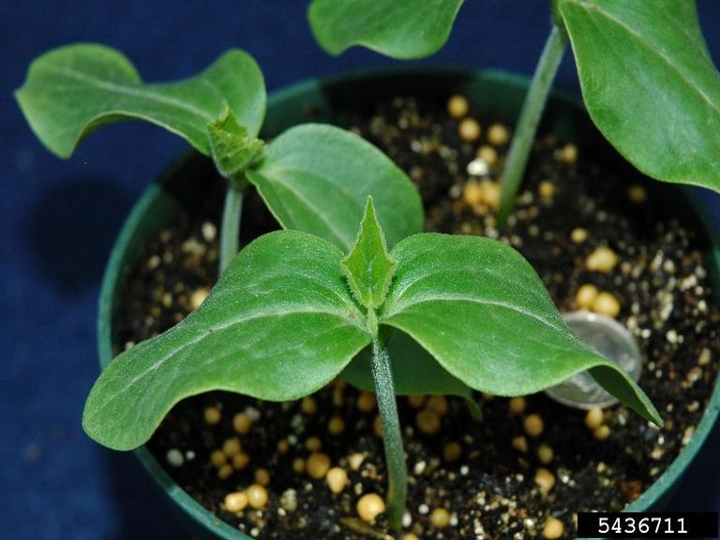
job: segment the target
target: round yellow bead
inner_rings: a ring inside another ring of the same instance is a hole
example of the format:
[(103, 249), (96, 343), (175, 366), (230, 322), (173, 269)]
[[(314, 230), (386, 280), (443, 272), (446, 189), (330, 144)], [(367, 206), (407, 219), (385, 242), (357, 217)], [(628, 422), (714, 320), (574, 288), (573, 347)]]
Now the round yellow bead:
[(525, 418), (523, 423), (524, 429), (527, 435), (533, 438), (537, 438), (543, 433), (544, 429), (544, 423), (541, 417), (537, 414), (534, 413), (529, 415)]
[(234, 513), (240, 512), (245, 509), (248, 504), (248, 495), (244, 492), (234, 492), (226, 495), (224, 501), (224, 505), (225, 509), (229, 512)]
[(476, 119), (472, 118), (464, 118), (460, 123), (458, 127), (458, 131), (460, 138), (467, 142), (471, 142), (476, 141), (480, 137), (481, 133), (481, 127), (479, 123)]
[(507, 144), (510, 138), (510, 133), (507, 127), (502, 124), (494, 123), (488, 128), (488, 132), (487, 136), (490, 143), (496, 146), (501, 146)]
[(559, 538), (563, 535), (564, 531), (564, 526), (562, 522), (558, 519), (553, 517), (549, 517), (546, 521), (543, 530), (543, 537), (548, 540), (554, 540)]
[(248, 434), (252, 426), (252, 418), (246, 413), (242, 412), (236, 414), (233, 418), (233, 427), (236, 432), (240, 434)]
[(253, 484), (246, 489), (246, 493), (248, 500), (250, 506), (256, 509), (260, 509), (266, 506), (268, 499), (268, 493), (265, 487), (259, 484)]
[(318, 452), (311, 454), (306, 463), (306, 470), (309, 476), (316, 479), (320, 479), (324, 478), (330, 468), (331, 463), (329, 458), (326, 454)]
[(338, 467), (333, 467), (328, 470), (326, 476), (326, 481), (330, 489), (333, 493), (338, 494), (344, 490), (349, 481), (347, 472), (345, 469)]
[(469, 111), (469, 103), (466, 97), (461, 95), (457, 94), (450, 97), (447, 103), (447, 109), (448, 113), (452, 118), (459, 119), (467, 115)]
[(435, 508), (432, 512), (430, 516), (430, 522), (433, 527), (437, 529), (443, 529), (447, 527), (450, 523), (450, 515), (449, 511), (444, 508)]
[(385, 504), (383, 499), (376, 493), (369, 493), (362, 496), (357, 502), (356, 509), (359, 517), (364, 521), (373, 524), (378, 515), (385, 511)]

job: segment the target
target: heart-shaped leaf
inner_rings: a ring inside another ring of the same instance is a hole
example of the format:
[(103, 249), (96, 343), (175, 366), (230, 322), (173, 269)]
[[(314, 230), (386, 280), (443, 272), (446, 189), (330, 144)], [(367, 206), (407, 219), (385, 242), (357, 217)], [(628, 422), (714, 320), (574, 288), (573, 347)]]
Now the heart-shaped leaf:
[(61, 158), (69, 157), (81, 139), (102, 125), (129, 119), (142, 119), (161, 126), (183, 137), (200, 152), (209, 155), (207, 125), (229, 109), (251, 137), (257, 135), (264, 119), (266, 95), (263, 76), (253, 58), (239, 50), (229, 50), (200, 74), (184, 81), (162, 84), (144, 84), (131, 62), (117, 50), (98, 44), (76, 44), (58, 48), (39, 57), (31, 64), (25, 84), (16, 92), (16, 97), (32, 129), (45, 146)]
[(268, 400), (290, 400), (309, 394), (332, 380), (371, 339), (365, 328), (365, 319), (349, 293), (341, 266), (342, 252), (327, 242), (300, 232), (281, 231), (262, 236), (239, 253), (200, 308), (175, 327), (158, 337), (141, 343), (116, 357), (102, 373), (92, 390), (86, 404), (83, 425), (89, 435), (106, 446), (122, 450), (134, 448), (144, 443), (173, 405), (185, 397), (212, 390), (228, 390)]
[(504, 396), (530, 394), (554, 385), (581, 371), (592, 369), (591, 374), (600, 373), (599, 382), (613, 393), (622, 395), (627, 405), (654, 422), (661, 421), (658, 412), (636, 383), (615, 364), (589, 349), (576, 338), (557, 311), (540, 279), (526, 260), (513, 249), (488, 238), (423, 234), (411, 237), (399, 243), (390, 253), (398, 263), (388, 295), (378, 315), (378, 321), (406, 332), (427, 349), (448, 372), (476, 390)]
[(246, 172), (247, 179), (255, 185), (272, 213), (284, 228), (304, 231), (324, 238), (347, 252), (353, 247), (368, 196), (372, 196), (389, 247), (406, 237), (422, 230), (423, 214), (421, 199), (415, 187), (402, 170), (378, 149), (358, 136), (333, 126), (316, 124), (305, 124), (289, 129), (266, 146), (263, 161)]
[(643, 172), (659, 180), (699, 185), (720, 191), (720, 76), (711, 59), (701, 33), (695, 2), (646, 2), (634, 0), (556, 0), (556, 9), (571, 40), (586, 106), (595, 124), (621, 154)]
[(330, 54), (337, 55), (353, 45), (362, 45), (394, 58), (421, 58), (432, 54), (441, 48), (447, 40), (455, 18), (464, 0), (314, 0), (308, 10), (308, 18), (316, 40)]

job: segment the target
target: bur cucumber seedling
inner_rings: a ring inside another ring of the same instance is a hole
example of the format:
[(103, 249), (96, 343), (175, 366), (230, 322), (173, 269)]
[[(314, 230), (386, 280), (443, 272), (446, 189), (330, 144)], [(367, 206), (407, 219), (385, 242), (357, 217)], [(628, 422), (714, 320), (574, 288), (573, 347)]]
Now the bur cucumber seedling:
[(47, 148), (59, 157), (69, 158), (79, 142), (99, 127), (125, 120), (138, 119), (153, 123), (181, 136), (197, 151), (212, 158), (220, 174), (229, 180), (220, 237), (220, 270), (224, 269), (237, 252), (243, 192), (249, 184), (253, 184), (282, 227), (306, 231), (326, 239), (347, 250), (354, 240), (355, 224), (360, 220), (367, 196), (372, 195), (383, 212), (389, 242), (394, 243), (421, 230), (423, 219), (420, 197), (408, 177), (379, 150), (356, 135), (333, 126), (309, 123), (289, 129), (266, 144), (259, 136), (265, 114), (266, 95), (263, 75), (253, 58), (242, 50), (229, 50), (199, 75), (179, 82), (156, 84), (144, 84), (131, 62), (118, 51), (99, 44), (76, 44), (58, 48), (42, 55), (31, 64), (26, 81), (14, 94), (32, 129)]
[[(370, 370), (381, 416), (388, 473), (388, 516), (393, 529), (398, 530), (406, 499), (406, 471), (395, 396), (398, 389), (407, 394), (424, 393), (434, 370), (440, 369), (474, 390), (503, 396), (524, 395), (552, 386), (579, 372), (589, 370), (598, 382), (648, 420), (660, 424), (660, 416), (645, 394), (624, 371), (580, 342), (566, 325), (530, 264), (515, 249), (485, 237), (419, 233), (401, 241), (388, 251), (373, 203), (369, 198), (357, 239), (347, 256), (327, 240), (296, 231), (280, 231), (264, 235), (245, 247), (233, 260), (203, 304), (177, 326), (118, 355), (101, 374), (87, 400), (82, 424), (89, 435), (107, 447), (127, 451), (145, 443), (171, 408), (183, 398), (213, 390), (231, 391), (266, 400), (289, 401), (311, 394), (340, 375), (359, 353), (366, 349), (371, 354)], [(413, 340), (432, 358), (435, 365), (410, 357), (392, 358), (391, 344), (396, 337)], [(416, 378), (402, 376), (407, 370), (419, 373)]]
[[(221, 232), (221, 276), (203, 304), (178, 325), (119, 354), (102, 373), (89, 394), (82, 423), (89, 436), (112, 449), (129, 450), (145, 443), (171, 408), (186, 397), (213, 390), (227, 390), (266, 400), (285, 401), (305, 397), (338, 377), (376, 392), (383, 430), (388, 478), (387, 512), (391, 529), (399, 532), (407, 494), (407, 476), (395, 395), (443, 393), (461, 395), (471, 402), (473, 390), (503, 396), (526, 395), (552, 386), (587, 369), (598, 383), (648, 420), (660, 425), (659, 413), (640, 388), (619, 367), (582, 344), (566, 325), (534, 270), (514, 249), (488, 238), (421, 233), (423, 218), (419, 196), (406, 175), (376, 148), (347, 131), (321, 124), (300, 124), (266, 141), (261, 135), (266, 103), (264, 80), (256, 63), (245, 51), (229, 50), (199, 75), (176, 83), (146, 84), (122, 53), (98, 44), (76, 44), (50, 51), (32, 63), (25, 83), (15, 96), (38, 138), (57, 156), (69, 157), (80, 140), (105, 124), (127, 119), (144, 119), (181, 136), (199, 152), (211, 158), (228, 185)], [(720, 83), (701, 36), (694, 2), (651, 2), (639, 0), (553, 0), (551, 33), (529, 90), (511, 146), (504, 173), (500, 219), (506, 220), (519, 185), (552, 82), (567, 45), (572, 45), (586, 104), (593, 120), (619, 152), (649, 176), (672, 182), (696, 184), (719, 191)], [(463, 0), (313, 0), (307, 14), (318, 41), (334, 55), (357, 43), (398, 58), (418, 58), (436, 52), (447, 40)], [(244, 189), (252, 184), (284, 229), (256, 238), (238, 253), (238, 235)], [(684, 127), (669, 135), (667, 125)]]

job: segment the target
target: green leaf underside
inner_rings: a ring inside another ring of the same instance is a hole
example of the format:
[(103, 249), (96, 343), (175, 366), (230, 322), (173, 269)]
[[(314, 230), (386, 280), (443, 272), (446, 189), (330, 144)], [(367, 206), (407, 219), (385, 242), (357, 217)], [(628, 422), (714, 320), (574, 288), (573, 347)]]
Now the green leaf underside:
[(308, 18), (316, 40), (330, 54), (337, 55), (353, 45), (361, 45), (395, 58), (420, 58), (433, 54), (442, 47), (447, 40), (455, 18), (464, 0), (314, 0), (308, 10)]
[(132, 449), (144, 443), (174, 404), (185, 397), (212, 390), (228, 390), (268, 400), (290, 400), (312, 393), (334, 378), (371, 339), (364, 328), (364, 317), (349, 294), (340, 263), (342, 253), (326, 242), (300, 232), (282, 231), (263, 236), (244, 249), (233, 261), (201, 307), (177, 326), (158, 337), (141, 343), (118, 356), (101, 374), (87, 401), (83, 423), (88, 434), (102, 444), (120, 450)]
[(342, 262), (347, 275), (350, 288), (358, 301), (364, 306), (373, 310), (378, 308), (383, 302), (392, 278), (394, 267), (398, 263), (388, 255), (383, 234), (376, 217), (372, 198), (368, 198), (367, 204), (357, 239), (352, 251)]
[(659, 180), (700, 185), (720, 192), (720, 76), (709, 55), (702, 35), (694, 2), (641, 2), (634, 0), (559, 0), (558, 9), (570, 38), (577, 64), (583, 96), (593, 121), (620, 153), (641, 171)]
[(262, 140), (248, 136), (247, 129), (239, 124), (232, 111), (226, 110), (220, 118), (208, 124), (207, 128), (211, 154), (218, 170), (224, 177), (229, 178), (240, 184), (237, 188), (242, 188), (246, 181), (244, 172), (261, 157), (264, 144)]
[(486, 238), (424, 234), (413, 236), (398, 244), (391, 252), (398, 264), (387, 298), (378, 314), (378, 322), (400, 329), (416, 340), (435, 357), (441, 366), (473, 389), (503, 396), (530, 394), (554, 385), (583, 370), (594, 368), (593, 373), (615, 373), (603, 376), (603, 382), (614, 384), (613, 393), (622, 392), (628, 406), (652, 421), (659, 421), (659, 414), (637, 384), (614, 364), (586, 347), (573, 335), (554, 306), (540, 279), (526, 260), (513, 249)]
[[(445, 370), (419, 343), (403, 332), (399, 331), (393, 331), (386, 348), (392, 361), (392, 370), (395, 383), (395, 390), (398, 395), (418, 395), (433, 394), (454, 395), (462, 397), (472, 401), (472, 390), (468, 386)], [(343, 371), (339, 376), (356, 387), (369, 391), (374, 391), (374, 384), (371, 369), (371, 348), (364, 348)]]
[(216, 119), (228, 108), (233, 111), (239, 123), (246, 127), (250, 136), (257, 135), (264, 119), (266, 95), (263, 76), (254, 60), (241, 50), (230, 50), (197, 76), (178, 82), (158, 84), (144, 84), (130, 61), (118, 51), (99, 44), (75, 44), (55, 49), (37, 58), (31, 65), (24, 85), (16, 91), (16, 97), (31, 127), (43, 144), (59, 157), (68, 158), (82, 138), (103, 125), (129, 119), (147, 120), (183, 137), (200, 152), (209, 155), (207, 124)]
[(402, 170), (378, 149), (358, 136), (336, 127), (316, 124), (305, 124), (289, 129), (266, 146), (263, 162), (246, 172), (248, 180), (255, 185), (270, 210), (284, 228), (300, 230), (316, 235), (333, 243), (347, 253), (354, 244), (368, 196), (372, 196), (387, 243), (390, 247), (406, 237), (421, 231), (423, 222), (422, 204), (417, 190)]

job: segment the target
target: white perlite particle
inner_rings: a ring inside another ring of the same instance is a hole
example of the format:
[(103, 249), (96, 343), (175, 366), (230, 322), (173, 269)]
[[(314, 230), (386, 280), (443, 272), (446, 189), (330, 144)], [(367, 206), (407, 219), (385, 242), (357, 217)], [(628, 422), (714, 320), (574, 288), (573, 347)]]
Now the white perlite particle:
[(168, 451), (166, 455), (166, 459), (169, 465), (175, 467), (179, 467), (183, 465), (185, 460), (183, 454), (177, 449), (173, 448)]

